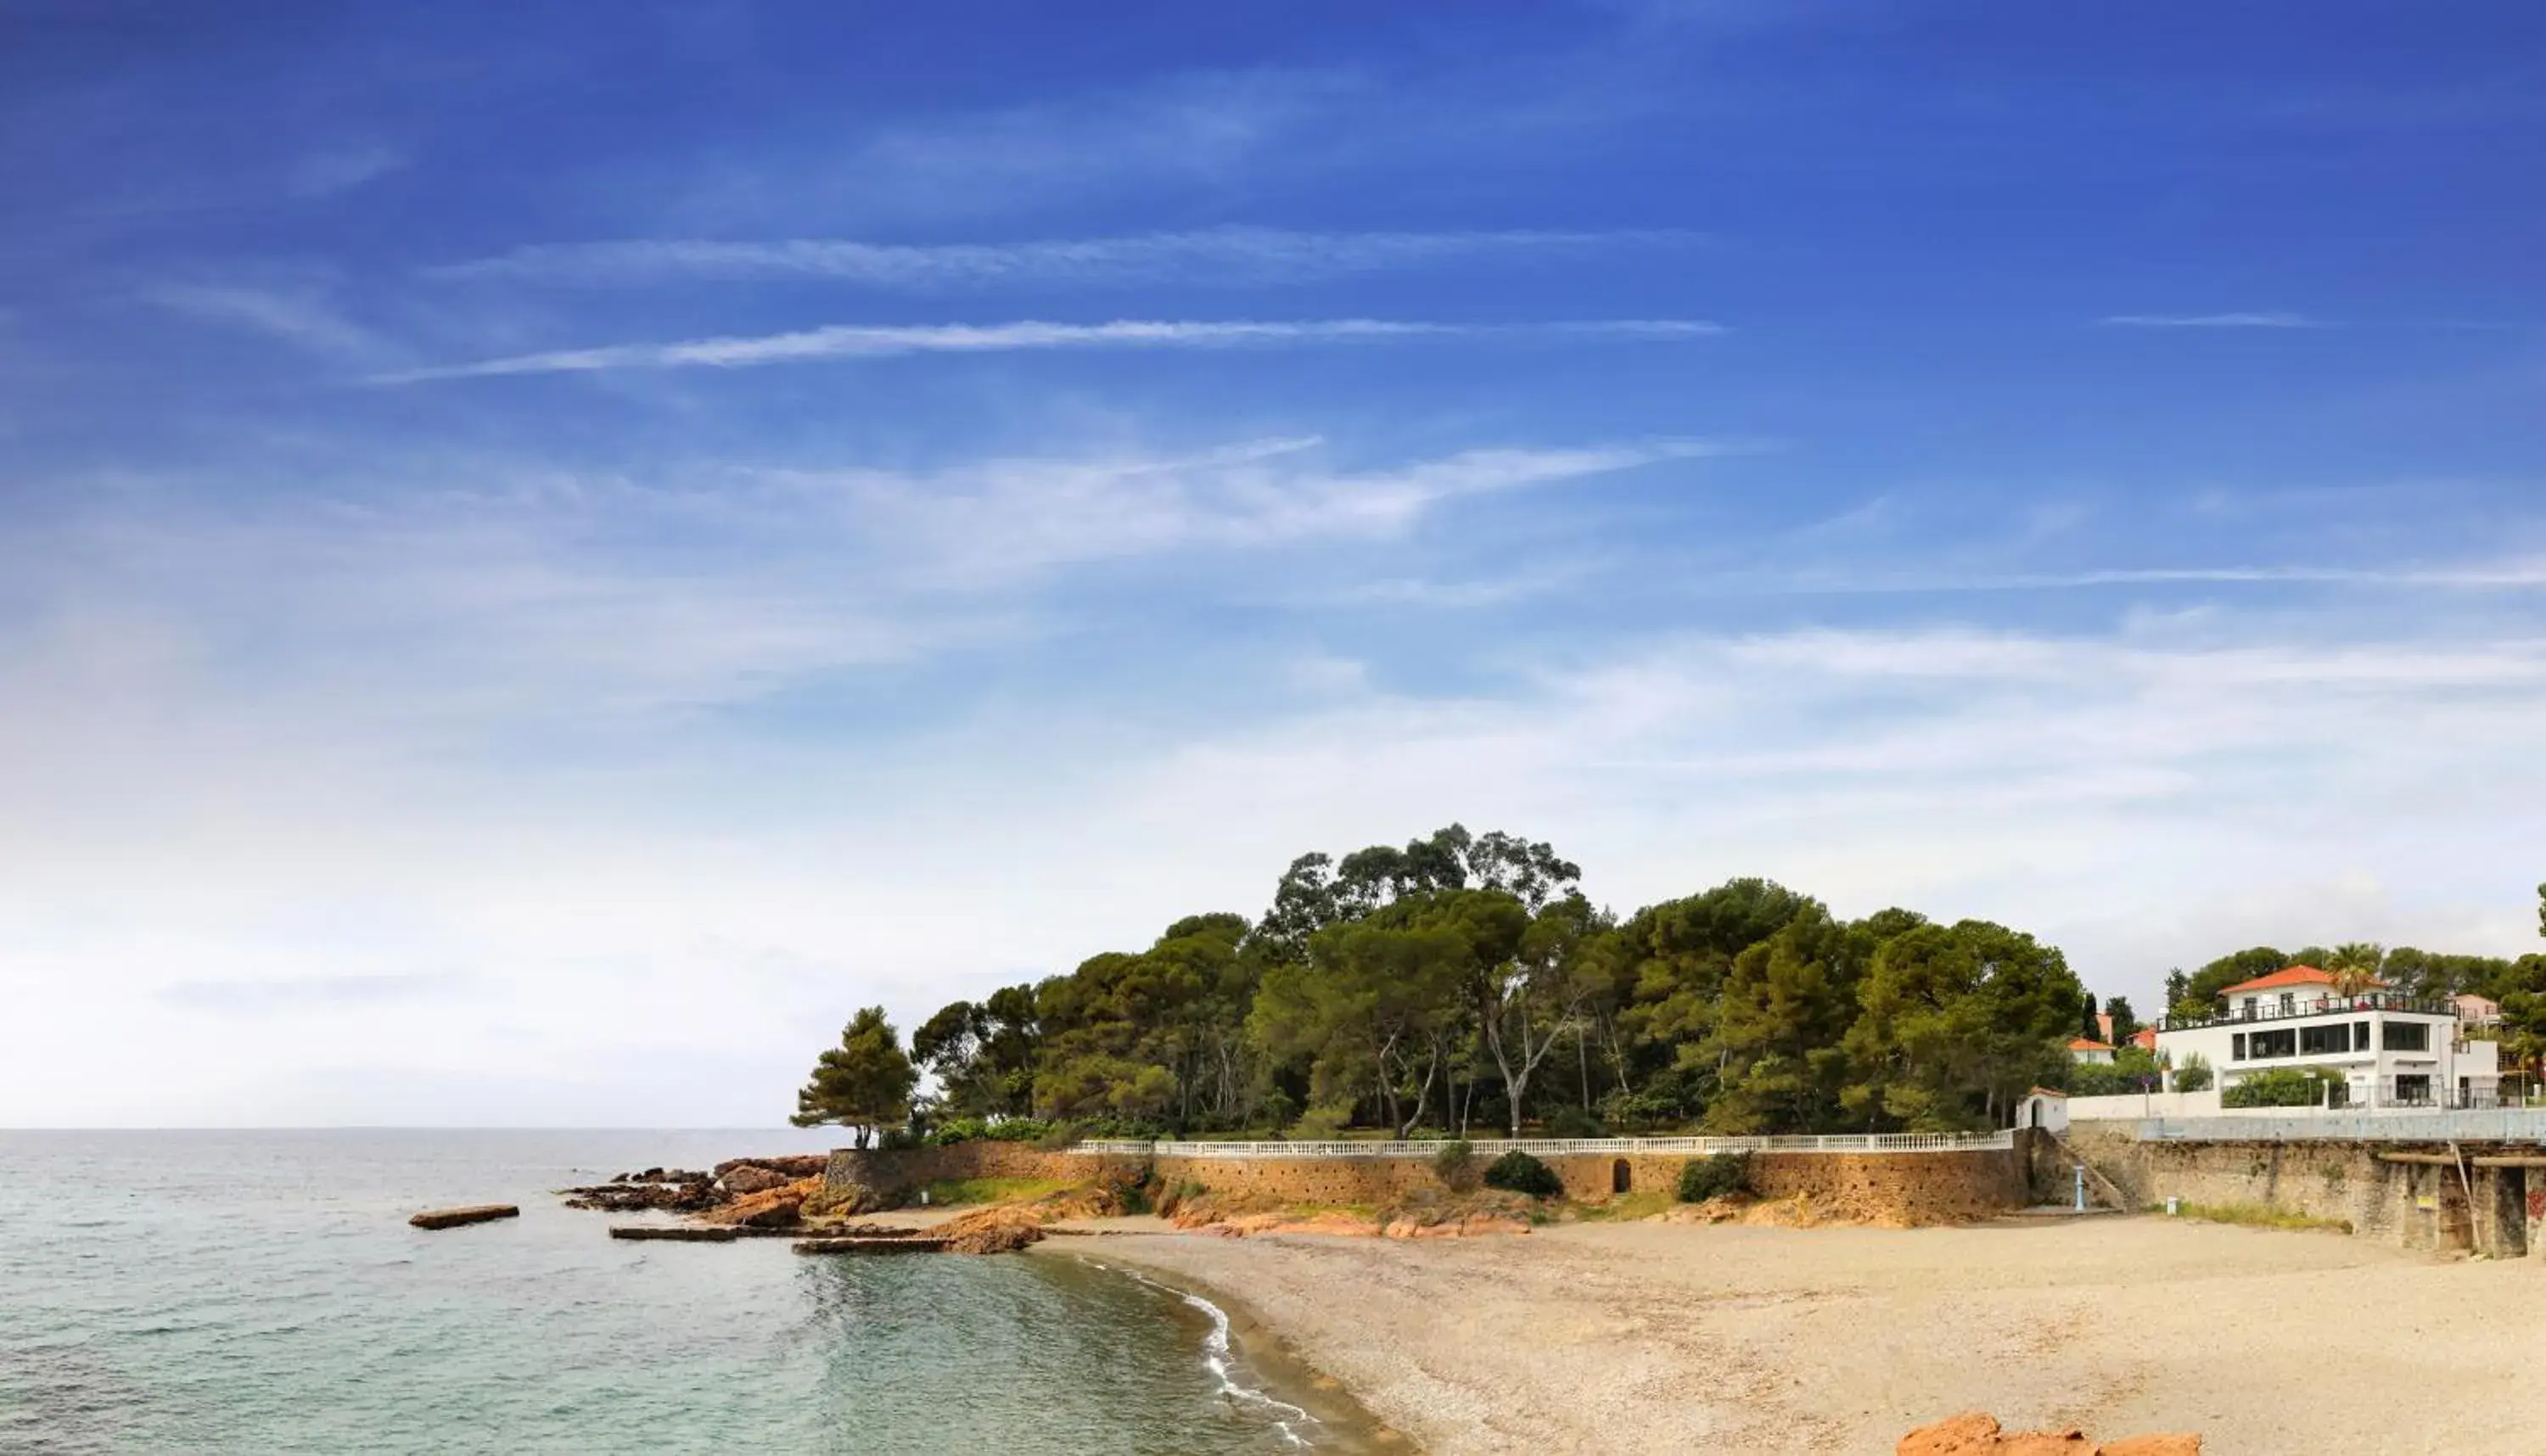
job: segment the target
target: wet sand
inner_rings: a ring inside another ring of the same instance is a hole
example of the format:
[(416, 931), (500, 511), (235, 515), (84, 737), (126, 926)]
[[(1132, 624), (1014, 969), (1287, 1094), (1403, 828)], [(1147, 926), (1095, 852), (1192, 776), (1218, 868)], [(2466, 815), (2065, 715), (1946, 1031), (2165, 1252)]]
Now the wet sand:
[(1642, 1224), (1554, 1226), (1520, 1237), (1423, 1242), (1289, 1236), (1231, 1239), (1172, 1233), (1152, 1219), (1093, 1223), (1129, 1237), (1056, 1239), (1038, 1250), (1141, 1266), (1168, 1282), (1219, 1294), (1432, 1456), (1510, 1452), (1890, 1452), (1903, 1431), (1962, 1410), (1987, 1409), (2012, 1427), (2079, 1425), (2103, 1438), (2157, 1430), (2200, 1430), (2214, 1455), (2546, 1451), (2546, 1394), (2528, 1374), (2546, 1341), (2546, 1264), (2440, 1260), (2334, 1235), (2266, 1232), (2148, 1218), (2091, 1218), (1922, 1230), (1788, 1229)]

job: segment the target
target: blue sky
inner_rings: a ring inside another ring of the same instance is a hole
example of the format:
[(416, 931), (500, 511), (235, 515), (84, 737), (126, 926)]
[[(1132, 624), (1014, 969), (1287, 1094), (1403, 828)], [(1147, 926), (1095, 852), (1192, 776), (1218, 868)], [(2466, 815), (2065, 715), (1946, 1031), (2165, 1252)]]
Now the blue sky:
[(852, 1007), (882, 999), (905, 1026), (943, 1001), (1143, 942), (1184, 911), (1260, 908), (1289, 857), (1469, 823), (1552, 837), (1616, 908), (1767, 873), (1860, 914), (1890, 903), (2002, 919), (2061, 943), (2093, 987), (2150, 1004), (2163, 972), (2244, 944), (2374, 939), (2505, 954), (2530, 949), (2546, 850), (2546, 310), (2540, 309), (2546, 18), (2532, 6), (1606, 3), (1526, 7), (632, 5), (37, 4), (0, 20), (0, 1124), (766, 1123)]

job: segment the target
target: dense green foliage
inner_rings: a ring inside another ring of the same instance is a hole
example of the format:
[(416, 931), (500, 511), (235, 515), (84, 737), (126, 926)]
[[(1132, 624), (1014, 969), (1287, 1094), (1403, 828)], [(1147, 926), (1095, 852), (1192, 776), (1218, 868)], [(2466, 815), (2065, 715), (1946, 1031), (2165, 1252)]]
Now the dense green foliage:
[(1432, 1160), (1432, 1169), (1436, 1177), (1453, 1192), (1472, 1192), (1480, 1181), (1472, 1144), (1461, 1139), (1445, 1142)]
[(1557, 1174), (1542, 1160), (1525, 1152), (1513, 1150), (1500, 1155), (1485, 1171), (1483, 1180), (1486, 1186), (1538, 1198), (1552, 1198), (1563, 1194), (1563, 1185)]
[(1569, 1136), (1693, 1127), (1724, 1134), (1962, 1130), (1997, 1126), (2027, 1086), (2060, 1078), (2085, 997), (2057, 950), (1987, 921), (1938, 924), (1903, 908), (1842, 920), (1820, 901), (1761, 879), (1740, 880), (1617, 918), (1578, 893), (1579, 870), (1546, 843), (1452, 826), (1404, 845), (1298, 857), (1281, 877), (1260, 920), (1223, 912), (1179, 919), (1144, 950), (1100, 953), (1068, 973), (943, 1007), (911, 1039), (934, 1089), (923, 1119), (940, 1127), (1028, 1116), (1120, 1135), (1284, 1132), (1296, 1138), (1542, 1128)]
[(856, 1129), (858, 1147), (865, 1148), (876, 1130), (907, 1121), (917, 1073), (899, 1046), (898, 1040), (882, 1007), (869, 1007), (858, 1011), (843, 1032), (840, 1046), (820, 1053), (808, 1083), (799, 1092), (799, 1109), (791, 1120), (800, 1127), (838, 1122)]
[(1040, 1143), (1051, 1138), (1060, 1130), (1060, 1125), (1050, 1121), (1028, 1117), (1012, 1117), (993, 1120), (976, 1117), (957, 1117), (935, 1123), (928, 1130), (927, 1141), (940, 1146), (981, 1141)]
[(2077, 1096), (2109, 1095), (2159, 1090), (2163, 1083), (2163, 1071), (2154, 1056), (2140, 1047), (2118, 1048), (2113, 1064), (2077, 1063), (2068, 1070), (2066, 1090)]
[(2338, 1106), (2343, 1096), (2344, 1076), (2336, 1070), (2317, 1068), (2303, 1069), (2279, 1068), (2249, 1074), (2222, 1092), (2222, 1107), (2243, 1108), (2321, 1105), (2331, 1100)]
[(2111, 1033), (2109, 1040), (2117, 1046), (2127, 1044), (2132, 1036), (2142, 1028), (2143, 1024), (2136, 1015), (2128, 998), (2124, 996), (2113, 996), (2104, 1001), (2104, 1010), (2111, 1020)]
[(1676, 1196), (1679, 1202), (1696, 1203), (1741, 1190), (1746, 1186), (1749, 1156), (1745, 1154), (1723, 1154), (1689, 1159), (1683, 1166), (1677, 1182)]
[(2181, 1065), (2174, 1069), (2173, 1085), (2177, 1091), (2206, 1091), (2214, 1081), (2214, 1071), (2208, 1060), (2197, 1053), (2186, 1054)]

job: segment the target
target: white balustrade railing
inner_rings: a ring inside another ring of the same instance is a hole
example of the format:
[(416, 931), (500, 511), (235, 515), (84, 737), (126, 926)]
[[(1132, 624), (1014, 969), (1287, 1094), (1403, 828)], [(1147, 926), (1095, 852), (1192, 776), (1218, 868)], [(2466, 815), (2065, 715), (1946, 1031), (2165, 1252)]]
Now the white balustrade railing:
[[(2012, 1149), (2013, 1133), (2004, 1130), (1989, 1134), (1904, 1134), (1802, 1136), (1471, 1140), (1470, 1148), (1484, 1158), (1516, 1150), (1538, 1156), (1711, 1156), (1736, 1153), (1863, 1154), (1996, 1151)], [(1390, 1141), (1149, 1142), (1109, 1140), (1080, 1142), (1067, 1151), (1088, 1155), (1230, 1159), (1433, 1157), (1446, 1146), (1446, 1140)]]

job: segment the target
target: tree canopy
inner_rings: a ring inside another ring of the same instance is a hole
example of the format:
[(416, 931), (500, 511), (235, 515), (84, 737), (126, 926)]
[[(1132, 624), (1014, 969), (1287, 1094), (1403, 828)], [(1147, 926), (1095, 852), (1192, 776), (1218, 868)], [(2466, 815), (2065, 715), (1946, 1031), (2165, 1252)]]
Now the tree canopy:
[[(911, 1056), (931, 1080), (921, 1119), (1043, 1118), (1131, 1132), (1283, 1131), (1313, 1137), (1357, 1127), (1397, 1134), (1521, 1131), (1526, 1124), (1758, 1133), (1979, 1129), (2000, 1124), (2027, 1085), (2060, 1076), (2087, 997), (2056, 949), (1988, 921), (1939, 924), (1904, 908), (1843, 920), (1820, 900), (1762, 879), (1741, 879), (1617, 917), (1579, 893), (1580, 870), (1544, 841), (1453, 825), (1403, 844), (1299, 855), (1281, 875), (1259, 919), (1224, 912), (1181, 918), (1144, 949), (1101, 952), (1063, 974), (940, 1008), (911, 1037)], [(879, 1011), (861, 1013), (804, 1094), (806, 1119), (874, 1124), (909, 1099), (911, 1071)], [(899, 1063), (901, 1079), (853, 1071)]]
[(798, 1111), (791, 1120), (800, 1127), (835, 1123), (857, 1128), (857, 1147), (866, 1147), (876, 1130), (907, 1120), (917, 1075), (882, 1006), (859, 1010), (842, 1033), (840, 1046), (820, 1053), (808, 1083), (799, 1092)]

